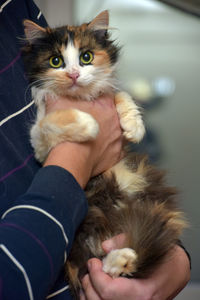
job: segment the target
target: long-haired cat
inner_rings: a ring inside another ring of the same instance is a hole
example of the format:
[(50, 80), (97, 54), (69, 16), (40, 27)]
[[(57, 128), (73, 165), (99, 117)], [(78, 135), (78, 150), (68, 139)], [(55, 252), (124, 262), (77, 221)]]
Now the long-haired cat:
[[(178, 209), (175, 198), (175, 189), (165, 186), (163, 173), (150, 166), (146, 157), (133, 153), (127, 153), (126, 157), (106, 172), (90, 180), (85, 190), (89, 205), (88, 214), (77, 232), (75, 240), (66, 264), (66, 271), (73, 290), (78, 299), (78, 291), (81, 287), (79, 277), (87, 272), (86, 265), (88, 258), (97, 257), (103, 259), (103, 270), (113, 277), (123, 276), (146, 277), (156, 265), (162, 261), (167, 253), (177, 243), (185, 223), (182, 213)], [(135, 103), (127, 93), (118, 91), (115, 72), (118, 59), (119, 49), (109, 37), (108, 30), (108, 12), (103, 10), (92, 22), (78, 26), (65, 26), (57, 28), (43, 28), (28, 20), (24, 20), (25, 34), (28, 41), (22, 52), (27, 74), (33, 87), (32, 91), (37, 109), (37, 118), (31, 129), (31, 142), (35, 152), (36, 159), (43, 163), (52, 147), (63, 141), (83, 142), (94, 139), (98, 133), (98, 125), (92, 116), (76, 109), (60, 110), (45, 115), (45, 99), (48, 94), (54, 97), (63, 96), (70, 96), (73, 100), (80, 99), (87, 101), (94, 101), (101, 94), (115, 94), (115, 103), (124, 135), (129, 141), (138, 142), (142, 139), (145, 131), (140, 111)], [(125, 233), (126, 239), (122, 249), (115, 250), (106, 255), (101, 246), (101, 242), (120, 233)]]

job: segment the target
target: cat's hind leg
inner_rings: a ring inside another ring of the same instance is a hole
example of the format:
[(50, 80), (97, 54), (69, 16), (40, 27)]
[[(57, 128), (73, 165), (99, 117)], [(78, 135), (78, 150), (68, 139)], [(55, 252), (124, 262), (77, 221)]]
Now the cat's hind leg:
[(107, 255), (103, 260), (103, 270), (104, 272), (109, 274), (111, 277), (116, 278), (116, 277), (129, 275), (130, 277), (135, 271), (136, 273), (137, 256), (136, 252), (133, 249), (129, 248), (123, 248), (121, 249), (117, 249), (113, 250), (107, 254)]
[(69, 109), (65, 110), (59, 110), (48, 114), (41, 120), (37, 121), (31, 130), (31, 143), (34, 149), (36, 159), (43, 162), (47, 156), (50, 150), (58, 144), (66, 141), (75, 142), (84, 142), (89, 141), (95, 139), (97, 135), (99, 130), (99, 126), (95, 119), (89, 114), (76, 109)]
[(145, 133), (145, 130), (140, 110), (131, 97), (128, 93), (124, 92), (117, 92), (115, 96), (115, 103), (118, 114), (120, 119), (120, 123), (124, 133), (123, 133), (127, 140), (137, 143), (141, 141)]

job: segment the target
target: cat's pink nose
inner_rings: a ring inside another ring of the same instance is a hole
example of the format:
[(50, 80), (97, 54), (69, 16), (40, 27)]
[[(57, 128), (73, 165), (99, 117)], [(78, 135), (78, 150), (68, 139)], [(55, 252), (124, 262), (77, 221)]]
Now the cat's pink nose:
[(72, 73), (68, 73), (68, 77), (72, 79), (73, 83), (74, 81), (75, 83), (80, 75), (79, 72), (74, 72)]

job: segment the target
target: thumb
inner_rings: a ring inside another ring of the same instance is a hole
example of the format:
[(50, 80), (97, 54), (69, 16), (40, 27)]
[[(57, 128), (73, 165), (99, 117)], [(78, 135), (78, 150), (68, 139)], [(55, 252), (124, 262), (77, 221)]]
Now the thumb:
[(127, 239), (126, 235), (124, 233), (120, 233), (122, 234), (117, 235), (112, 238), (107, 240), (102, 243), (102, 247), (105, 252), (108, 253), (113, 250), (116, 249), (118, 249), (126, 247)]
[(102, 267), (102, 263), (99, 259), (93, 258), (89, 260), (88, 263), (89, 276), (93, 287), (98, 294), (101, 295), (101, 292), (107, 288), (111, 283), (113, 280), (109, 275), (103, 272)]
[(99, 259), (93, 258), (87, 261), (89, 262), (87, 264), (89, 272), (94, 272), (98, 271), (96, 272), (102, 271), (102, 263)]

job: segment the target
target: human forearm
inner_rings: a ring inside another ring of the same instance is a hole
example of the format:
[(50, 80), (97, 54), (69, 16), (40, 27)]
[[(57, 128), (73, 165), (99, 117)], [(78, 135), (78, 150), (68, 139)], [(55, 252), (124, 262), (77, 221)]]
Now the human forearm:
[[(11, 208), (4, 214), (0, 228), (1, 242), (18, 262), (23, 266), (31, 285), (31, 289), (36, 299), (44, 299), (49, 289), (52, 285), (64, 263), (65, 252), (70, 250), (75, 231), (85, 215), (87, 211), (87, 203), (83, 191), (71, 175), (63, 169), (58, 167), (47, 167), (40, 170), (36, 175), (30, 188), (24, 195), (17, 199)], [(24, 279), (23, 274), (20, 268), (15, 266), (14, 262), (10, 258), (5, 252), (6, 250), (1, 248), (0, 257), (1, 268), (0, 273), (1, 281), (5, 295), (5, 299), (27, 299), (27, 283)]]
[(58, 145), (50, 152), (44, 164), (44, 166), (55, 165), (63, 168), (70, 172), (75, 178), (83, 189), (91, 176), (92, 172), (92, 162), (90, 159), (90, 150), (87, 144), (75, 143), (66, 142)]

